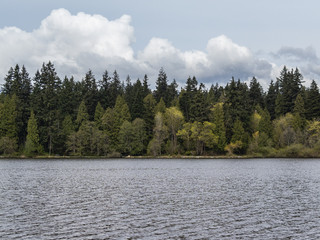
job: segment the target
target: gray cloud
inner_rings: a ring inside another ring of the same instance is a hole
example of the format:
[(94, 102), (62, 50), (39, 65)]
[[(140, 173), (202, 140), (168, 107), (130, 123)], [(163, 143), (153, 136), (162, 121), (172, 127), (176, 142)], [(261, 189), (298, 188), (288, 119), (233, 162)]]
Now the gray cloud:
[[(207, 83), (212, 83), (216, 82), (225, 83), (233, 76), (245, 80), (254, 76), (263, 80), (269, 81), (273, 66), (267, 61), (254, 56), (248, 48), (237, 44), (227, 37), (223, 35), (208, 40), (206, 51), (183, 51), (172, 45), (169, 40), (160, 38), (152, 38), (142, 51), (135, 53), (132, 48), (132, 44), (135, 40), (134, 35), (134, 29), (131, 25), (131, 19), (129, 15), (124, 15), (118, 19), (111, 21), (100, 15), (92, 15), (81, 13), (74, 15), (64, 9), (59, 9), (51, 12), (49, 16), (42, 21), (39, 28), (29, 33), (15, 27), (0, 29), (0, 71), (2, 79), (10, 67), (16, 64), (25, 65), (31, 75), (41, 66), (43, 62), (52, 61), (55, 65), (58, 73), (62, 75), (73, 75), (78, 79), (82, 78), (89, 68), (93, 70), (98, 79), (106, 69), (111, 73), (115, 68), (123, 78), (129, 73), (133, 80), (138, 77), (142, 78), (145, 73), (149, 75), (152, 87), (160, 68), (163, 66), (169, 77), (184, 83), (187, 77), (194, 75), (201, 81)], [(304, 52), (296, 51), (296, 55), (311, 56), (313, 51), (308, 49)], [(278, 54), (286, 55), (293, 51), (289, 49), (282, 49)]]
[(284, 57), (289, 60), (296, 61), (300, 61), (317, 62), (320, 60), (319, 59), (314, 48), (310, 46), (304, 49), (302, 48), (298, 48), (290, 47), (286, 46), (286, 47), (279, 48), (281, 49), (276, 53), (276, 56), (280, 57)]

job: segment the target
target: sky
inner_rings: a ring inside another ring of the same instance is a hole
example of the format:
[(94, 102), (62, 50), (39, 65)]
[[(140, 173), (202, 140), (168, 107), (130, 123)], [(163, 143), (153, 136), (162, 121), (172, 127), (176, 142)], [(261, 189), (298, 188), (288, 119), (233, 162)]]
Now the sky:
[(232, 77), (246, 81), (250, 81), (254, 75), (266, 90), (272, 78), (274, 81), (285, 64), (289, 68), (299, 68), (304, 77), (305, 85), (309, 86), (312, 78), (320, 85), (320, 61), (318, 54), (320, 47), (320, 31), (318, 31), (320, 20), (320, 1), (283, 0), (279, 1), (235, 0), (169, 0), (156, 1), (144, 0), (57, 0), (53, 1), (45, 0), (0, 0), (0, 84), (4, 82), (4, 78), (10, 68), (16, 64), (24, 65), (32, 78), (36, 70), (41, 68), (43, 62), (52, 61), (60, 77), (74, 76), (76, 80), (81, 80), (90, 68), (98, 81), (106, 69), (111, 74), (115, 69), (120, 75), (124, 81), (129, 74), (133, 82), (138, 78), (143, 79), (144, 73), (148, 75), (150, 84), (153, 88), (159, 71), (162, 66), (168, 76), (169, 84), (174, 78), (182, 88), (189, 76), (196, 76), (199, 81), (209, 86), (217, 83), (223, 85), (229, 82)]

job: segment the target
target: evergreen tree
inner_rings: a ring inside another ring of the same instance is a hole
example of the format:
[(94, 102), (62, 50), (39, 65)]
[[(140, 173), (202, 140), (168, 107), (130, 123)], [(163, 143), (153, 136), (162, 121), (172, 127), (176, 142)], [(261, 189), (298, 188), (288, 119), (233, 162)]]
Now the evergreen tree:
[(189, 117), (190, 121), (198, 121), (200, 122), (207, 121), (209, 117), (209, 105), (207, 101), (206, 94), (206, 92), (203, 84), (200, 84), (199, 88), (194, 94), (192, 97), (191, 103), (190, 106), (190, 110)]
[(37, 121), (36, 119), (33, 111), (31, 111), (30, 117), (28, 121), (28, 126), (27, 130), (28, 134), (27, 133), (27, 138), (25, 146), (25, 154), (29, 156), (32, 155), (37, 154), (41, 154), (43, 150), (41, 145), (40, 144), (39, 134), (38, 132)]
[(223, 103), (218, 103), (214, 105), (215, 106), (211, 109), (212, 113), (212, 117), (211, 118), (216, 127), (216, 133), (218, 137), (217, 147), (217, 151), (220, 153), (223, 153), (226, 145), (226, 131), (225, 124), (223, 107)]
[(102, 120), (102, 124), (105, 132), (109, 138), (110, 146), (113, 150), (118, 150), (119, 146), (119, 140), (118, 136), (120, 129), (120, 128), (124, 121), (128, 121), (128, 123), (131, 119), (131, 118), (128, 106), (122, 96), (118, 96), (116, 102), (115, 107), (112, 109), (108, 108), (103, 116)]
[(305, 105), (306, 109), (305, 110), (306, 118), (309, 120), (313, 119), (318, 118), (320, 117), (320, 96), (319, 89), (315, 81), (313, 80), (311, 83), (310, 88), (307, 89), (306, 94), (307, 96)]
[(146, 130), (148, 139), (151, 139), (153, 134), (154, 121), (155, 113), (156, 102), (152, 94), (148, 94), (143, 100), (144, 111), (143, 118), (145, 122), (146, 126)]
[(304, 101), (301, 95), (302, 94), (298, 94), (296, 98), (293, 112), (294, 120), (293, 118), (294, 123), (293, 123), (295, 131), (299, 130), (303, 130), (304, 129), (306, 125), (305, 112)]
[(239, 119), (242, 122), (245, 129), (249, 129), (249, 125), (252, 109), (250, 108), (249, 101), (248, 87), (245, 83), (241, 83), (239, 79), (236, 83), (233, 77), (231, 81), (225, 88), (226, 96), (226, 100), (224, 106), (225, 119), (227, 140), (230, 141), (232, 134), (232, 130), (234, 123), (235, 119)]
[(144, 98), (149, 94), (151, 94), (151, 89), (150, 91), (148, 81), (148, 77), (145, 73), (143, 81), (143, 94)]
[(282, 97), (278, 97), (277, 105), (276, 107), (278, 111), (278, 114), (283, 115), (289, 112), (292, 112), (294, 107), (294, 103), (297, 96), (300, 92), (301, 90), (302, 80), (302, 76), (297, 68), (294, 72), (293, 68), (290, 72), (287, 69), (285, 65), (283, 69), (280, 73), (280, 75), (277, 79), (279, 83), (279, 89), (281, 96)]
[(89, 120), (93, 120), (94, 116), (95, 108), (98, 102), (98, 91), (96, 81), (94, 76), (91, 70), (89, 70), (86, 74), (85, 78), (82, 81), (82, 99), (86, 105), (89, 116)]
[(174, 100), (177, 99), (178, 95), (177, 86), (178, 88), (178, 86), (175, 79), (174, 79), (170, 85), (168, 85), (167, 90), (167, 102), (168, 102), (167, 106), (174, 106), (172, 105)]
[(249, 94), (249, 98), (250, 100), (249, 104), (251, 105), (251, 108), (253, 108), (257, 105), (261, 106), (263, 109), (264, 105), (264, 102), (263, 91), (262, 87), (255, 77), (253, 77), (250, 83)]
[(96, 124), (97, 128), (101, 130), (102, 128), (102, 119), (105, 111), (104, 110), (99, 101), (98, 103), (95, 110), (94, 121)]
[(26, 134), (27, 122), (29, 117), (30, 111), (30, 103), (31, 85), (31, 81), (29, 75), (24, 66), (20, 69), (19, 65), (16, 65), (14, 69), (10, 67), (8, 74), (5, 78), (5, 83), (3, 89), (4, 94), (12, 97), (14, 94), (16, 97), (17, 116), (16, 120), (18, 135), (18, 144), (20, 145), (24, 143), (26, 139)]
[(142, 118), (144, 113), (144, 107), (143, 100), (145, 96), (144, 95), (144, 89), (139, 79), (130, 87), (130, 91), (127, 84), (125, 97), (129, 108), (132, 119), (138, 118)]
[(275, 119), (276, 115), (275, 108), (276, 110), (276, 101), (278, 94), (278, 84), (274, 84), (272, 80), (271, 81), (266, 97), (266, 107), (269, 113), (272, 120)]
[(60, 110), (64, 116), (71, 115), (72, 119), (76, 119), (77, 111), (77, 109), (80, 104), (82, 100), (82, 88), (80, 92), (79, 87), (76, 82), (75, 82), (73, 77), (69, 78), (65, 77), (63, 81), (61, 86), (61, 90), (59, 95), (59, 99), (61, 99), (60, 104)]
[(161, 98), (157, 105), (155, 107), (154, 112), (157, 113), (159, 112), (164, 113), (166, 109), (166, 106), (164, 101), (163, 98)]
[(169, 103), (168, 100), (168, 93), (167, 88), (168, 90), (167, 76), (163, 68), (161, 68), (159, 72), (157, 81), (156, 82), (156, 89), (154, 92), (154, 96), (157, 102), (159, 102), (161, 98), (163, 99), (167, 107)]
[(110, 90), (109, 95), (110, 93), (110, 99), (109, 97), (110, 103), (109, 102), (108, 106), (113, 108), (115, 106), (116, 100), (118, 96), (123, 94), (123, 87), (121, 85), (120, 79), (118, 74), (117, 71), (114, 71), (111, 83), (110, 84)]
[(196, 98), (195, 96), (197, 95), (198, 91), (197, 87), (198, 83), (195, 77), (191, 78), (190, 75), (186, 83), (185, 89), (182, 90), (179, 97), (179, 102), (180, 108), (183, 113), (187, 122), (195, 120), (195, 118), (193, 115), (192, 110), (194, 110), (195, 106), (194, 108)]
[(32, 93), (32, 107), (38, 120), (38, 124), (40, 140), (40, 144), (45, 147), (45, 151), (48, 151), (50, 155), (55, 151), (55, 147), (57, 146), (61, 129), (60, 128), (61, 124), (60, 123), (61, 119), (60, 104), (59, 94), (61, 89), (61, 82), (55, 70), (54, 65), (50, 62), (46, 63), (48, 64), (43, 64), (40, 73), (38, 70), (34, 79), (35, 84), (34, 86), (34, 90)]
[(14, 139), (15, 143), (17, 143), (18, 139), (18, 131), (17, 118), (18, 114), (17, 109), (17, 99), (15, 94), (11, 98), (8, 94), (4, 99), (4, 102), (0, 109), (0, 137), (7, 137), (13, 139)]
[(77, 129), (79, 129), (82, 123), (88, 121), (89, 119), (89, 115), (87, 109), (87, 108), (84, 101), (83, 100), (79, 106), (76, 120)]
[(103, 73), (102, 80), (99, 81), (99, 100), (103, 108), (113, 107), (111, 99), (111, 92), (110, 88), (111, 82), (111, 78), (109, 75), (107, 70)]

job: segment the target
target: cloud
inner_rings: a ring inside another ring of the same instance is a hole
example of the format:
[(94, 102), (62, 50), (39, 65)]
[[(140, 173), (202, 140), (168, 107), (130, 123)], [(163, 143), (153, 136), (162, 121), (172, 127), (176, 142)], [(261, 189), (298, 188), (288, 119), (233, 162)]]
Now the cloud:
[(313, 47), (310, 46), (304, 49), (302, 48), (289, 47), (287, 46), (279, 49), (279, 50), (276, 54), (277, 57), (284, 57), (293, 61), (305, 61), (309, 62), (312, 61), (316, 61), (318, 62), (319, 60), (317, 56), (316, 51)]
[(184, 79), (189, 75), (194, 75), (206, 83), (217, 81), (226, 82), (233, 76), (246, 79), (249, 77), (255, 76), (263, 78), (269, 78), (273, 66), (265, 60), (255, 58), (248, 48), (233, 43), (232, 40), (223, 35), (208, 40), (206, 52), (200, 51), (186, 51), (184, 52), (174, 47), (167, 39), (152, 38), (149, 43), (142, 52), (139, 53), (137, 60), (144, 63), (151, 69), (158, 69), (162, 66), (177, 79)]
[(26, 65), (34, 70), (42, 65), (42, 62), (53, 61), (57, 69), (63, 69), (66, 74), (81, 74), (91, 67), (96, 68), (95, 66), (101, 67), (110, 63), (132, 62), (134, 53), (131, 47), (131, 45), (134, 40), (134, 28), (130, 25), (131, 17), (125, 14), (121, 18), (111, 21), (100, 15), (90, 15), (83, 13), (72, 15), (65, 9), (52, 10), (50, 15), (42, 21), (40, 27), (32, 32), (25, 32), (15, 27), (11, 27), (0, 29), (1, 54), (0, 58), (1, 72), (5, 71), (2, 67), (8, 68), (17, 63)]
[(271, 53), (271, 55), (280, 67), (274, 67), (278, 69), (278, 73), (282, 68), (284, 64), (289, 68), (294, 68), (298, 67), (304, 77), (305, 85), (308, 87), (313, 79), (317, 80), (320, 76), (320, 60), (317, 54), (316, 49), (310, 46), (305, 48), (301, 48), (286, 46), (281, 48), (275, 53)]
[[(90, 67), (98, 78), (106, 69), (110, 72), (116, 69), (123, 77), (129, 74), (133, 78), (142, 77), (145, 73), (149, 75), (151, 86), (154, 86), (154, 82), (160, 68), (164, 68), (170, 78), (174, 78), (184, 84), (187, 77), (195, 75), (199, 81), (207, 83), (226, 83), (232, 76), (245, 80), (253, 76), (269, 81), (273, 66), (267, 61), (254, 56), (248, 48), (237, 44), (227, 37), (222, 35), (209, 40), (205, 51), (194, 50), (183, 51), (175, 47), (169, 40), (160, 38), (152, 38), (142, 51), (135, 53), (132, 47), (135, 38), (130, 16), (124, 15), (118, 19), (110, 20), (100, 15), (92, 15), (81, 13), (74, 15), (64, 9), (58, 9), (52, 11), (48, 17), (43, 20), (38, 28), (31, 32), (27, 32), (15, 27), (7, 27), (0, 30), (0, 72), (2, 79), (10, 67), (16, 64), (25, 65), (31, 76), (44, 62), (51, 61), (55, 64), (57, 72), (62, 76), (67, 75), (74, 75), (77, 79), (81, 79)], [(283, 49), (279, 54), (287, 54)]]

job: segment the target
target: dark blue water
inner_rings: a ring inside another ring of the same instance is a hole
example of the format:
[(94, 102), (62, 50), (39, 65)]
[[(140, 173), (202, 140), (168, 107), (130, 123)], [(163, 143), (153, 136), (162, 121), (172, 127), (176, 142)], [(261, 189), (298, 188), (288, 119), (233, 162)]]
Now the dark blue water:
[(320, 239), (320, 160), (271, 159), (257, 159), (253, 160), (52, 160), (0, 160), (0, 239), (154, 239)]

